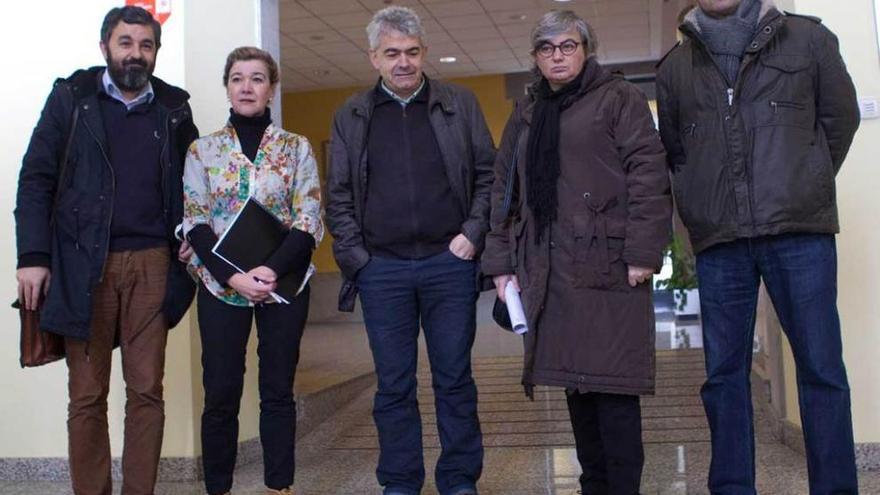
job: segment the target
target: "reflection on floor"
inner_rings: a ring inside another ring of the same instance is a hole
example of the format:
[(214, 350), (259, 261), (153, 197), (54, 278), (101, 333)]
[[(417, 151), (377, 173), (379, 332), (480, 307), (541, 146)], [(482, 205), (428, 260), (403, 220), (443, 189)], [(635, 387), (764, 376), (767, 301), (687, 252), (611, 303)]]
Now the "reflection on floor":
[[(520, 385), (521, 346), (519, 338), (495, 328), (488, 320), (484, 300), (478, 318), (481, 322), (474, 350), (474, 371), (480, 394), (479, 408), (486, 448), (484, 471), (478, 488), (483, 495), (576, 495), (580, 469), (575, 456), (563, 391), (557, 389), (539, 388), (534, 402), (526, 401)], [(700, 326), (687, 325), (691, 349), (674, 349), (669, 333), (657, 355), (657, 396), (642, 399), (646, 456), (642, 493), (653, 495), (706, 494), (706, 475), (710, 457), (708, 428), (699, 396), (699, 388), (704, 376), (702, 352), (696, 344)], [(348, 404), (298, 441), (296, 487), (298, 495), (379, 494), (374, 472), (378, 454), (376, 434), (371, 415), (373, 387), (362, 391)], [(303, 343), (303, 357), (298, 378), (297, 393), (306, 393), (369, 370), (371, 363), (362, 327), (355, 325), (311, 326)], [(757, 485), (760, 494), (797, 495), (808, 494), (805, 458), (773, 440), (765, 418), (757, 418)], [(421, 361), (419, 402), (424, 425), (425, 462), (428, 476), (423, 494), (436, 495), (432, 474), (439, 450), (429, 373), (423, 348)], [(234, 494), (263, 494), (262, 464), (256, 463), (240, 467), (236, 473)], [(12, 495), (68, 494), (71, 490), (64, 483), (0, 483), (0, 493)], [(203, 494), (201, 483), (162, 483), (157, 490), (157, 495)], [(880, 494), (880, 473), (860, 473), (861, 494)], [(673, 325), (675, 321), (658, 314), (658, 335)]]

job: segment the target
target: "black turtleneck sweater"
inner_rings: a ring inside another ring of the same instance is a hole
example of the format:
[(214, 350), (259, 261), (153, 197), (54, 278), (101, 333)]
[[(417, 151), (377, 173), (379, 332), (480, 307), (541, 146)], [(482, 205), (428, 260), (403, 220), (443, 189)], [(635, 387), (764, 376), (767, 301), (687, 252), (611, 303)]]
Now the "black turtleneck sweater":
[[(264, 264), (275, 272), (279, 279), (291, 272), (302, 272), (303, 277), (309, 266), (315, 239), (309, 234), (292, 228), (286, 239)], [(215, 279), (224, 286), (236, 272), (234, 268), (214, 254), (212, 250), (218, 239), (211, 227), (205, 224), (201, 224), (194, 227), (188, 234), (188, 239), (195, 252)], [(255, 159), (267, 127), (271, 124), (271, 114), (268, 107), (262, 115), (254, 117), (244, 117), (230, 110), (230, 122), (235, 130), (242, 152), (252, 163)]]

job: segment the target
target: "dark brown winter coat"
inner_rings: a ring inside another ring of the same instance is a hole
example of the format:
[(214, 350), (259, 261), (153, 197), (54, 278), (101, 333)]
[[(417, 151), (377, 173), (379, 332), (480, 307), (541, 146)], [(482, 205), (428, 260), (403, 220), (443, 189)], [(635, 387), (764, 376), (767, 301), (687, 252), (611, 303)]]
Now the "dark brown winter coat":
[[(485, 275), (516, 274), (522, 289), (522, 298), (530, 328), (525, 337), (524, 385), (550, 385), (588, 391), (628, 394), (651, 394), (654, 389), (654, 316), (649, 282), (631, 289), (627, 281), (627, 265), (659, 269), (671, 226), (671, 195), (664, 154), (645, 96), (629, 82), (610, 74), (590, 57), (574, 102), (560, 116), (560, 168), (557, 219), (551, 223), (549, 236), (544, 234), (536, 245), (533, 219), (526, 203), (526, 145), (534, 103), (530, 96), (518, 103), (507, 124), (495, 165), (496, 175), (493, 187), (491, 228), (482, 260)], [(514, 154), (514, 147), (518, 147), (517, 186), (510, 219), (505, 219), (501, 208), (507, 183), (507, 171)]]

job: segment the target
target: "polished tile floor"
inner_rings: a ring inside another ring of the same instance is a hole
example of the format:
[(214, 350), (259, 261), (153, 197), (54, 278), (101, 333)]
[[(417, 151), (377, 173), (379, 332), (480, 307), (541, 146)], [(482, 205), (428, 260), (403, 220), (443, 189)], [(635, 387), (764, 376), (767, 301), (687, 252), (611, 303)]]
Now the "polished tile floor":
[[(519, 385), (521, 345), (518, 338), (495, 328), (482, 316), (475, 347), (474, 370), (480, 394), (479, 408), (486, 449), (484, 471), (478, 488), (483, 495), (576, 495), (579, 472), (563, 392), (557, 389), (539, 388), (534, 403), (526, 400)], [(705, 494), (709, 457), (709, 433), (698, 392), (704, 376), (701, 349), (669, 349), (674, 343), (671, 332), (662, 337), (658, 322), (657, 395), (643, 400), (644, 432), (646, 455), (642, 492), (646, 495)], [(379, 494), (374, 473), (378, 452), (376, 435), (371, 416), (373, 388), (361, 391), (354, 399), (298, 442), (296, 488), (298, 495)], [(307, 392), (369, 370), (369, 354), (361, 326), (312, 327), (303, 346), (305, 359), (298, 375), (297, 393)], [(761, 495), (807, 495), (805, 458), (775, 441), (765, 418), (757, 418), (757, 487)], [(426, 470), (429, 474), (423, 494), (436, 495), (431, 470), (439, 452), (429, 375), (423, 351), (419, 400), (423, 415)], [(0, 482), (0, 495), (70, 494), (66, 483), (26, 482)], [(262, 466), (257, 462), (237, 469), (234, 493), (239, 495), (262, 494)], [(157, 495), (203, 494), (201, 483), (164, 483), (157, 487)], [(880, 494), (880, 473), (859, 473), (862, 495)], [(336, 365), (320, 357), (323, 353), (334, 353)], [(346, 349), (340, 357), (339, 348)]]

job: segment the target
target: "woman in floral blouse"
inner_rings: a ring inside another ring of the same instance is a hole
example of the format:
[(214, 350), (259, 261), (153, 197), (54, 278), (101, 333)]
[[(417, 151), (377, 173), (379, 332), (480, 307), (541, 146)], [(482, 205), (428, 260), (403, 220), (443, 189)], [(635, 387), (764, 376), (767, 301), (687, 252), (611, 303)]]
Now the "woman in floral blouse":
[[(323, 235), (318, 174), (313, 152), (307, 139), (272, 125), (269, 106), (278, 81), (278, 66), (269, 53), (254, 47), (239, 47), (227, 57), (223, 80), (232, 109), (226, 127), (193, 143), (187, 157), (184, 176), (185, 207), (184, 232), (196, 252), (190, 261), (190, 272), (199, 279), (198, 316), (201, 337), (205, 403), (202, 418), (202, 449), (206, 489), (210, 495), (230, 492), (238, 444), (238, 415), (244, 380), (246, 348), (253, 318), (257, 319), (260, 407), (260, 433), (265, 468), (264, 479), (269, 494), (289, 494), (293, 484), (296, 411), (292, 392), (300, 342), (308, 312), (309, 294), (308, 279), (314, 271), (310, 256)], [(249, 197), (253, 197), (291, 229), (286, 239), (263, 265), (241, 274), (213, 253), (211, 249)], [(288, 304), (275, 302), (271, 294), (279, 279), (290, 273), (300, 274), (304, 281), (298, 295)]]

